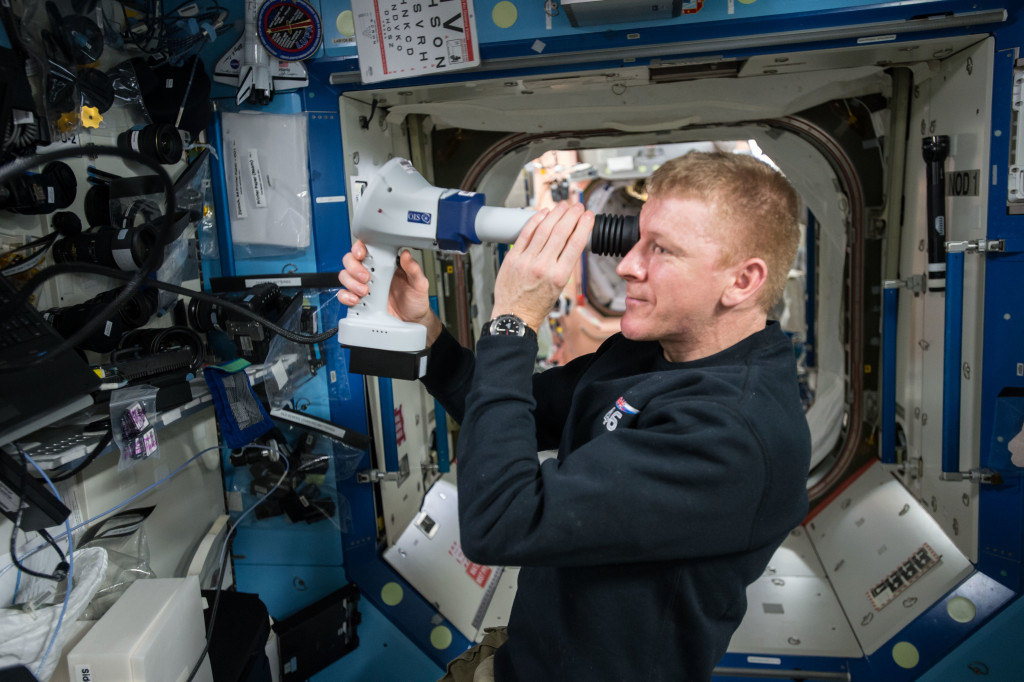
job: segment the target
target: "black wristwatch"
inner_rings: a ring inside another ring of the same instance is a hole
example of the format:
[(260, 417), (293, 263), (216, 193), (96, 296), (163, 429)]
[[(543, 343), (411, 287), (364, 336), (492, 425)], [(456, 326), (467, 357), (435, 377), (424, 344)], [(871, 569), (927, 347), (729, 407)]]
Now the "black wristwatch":
[(502, 314), (495, 318), (484, 324), (481, 336), (499, 336), (503, 335), (524, 337), (528, 335), (535, 335), (535, 333), (522, 319), (515, 315), (511, 314)]

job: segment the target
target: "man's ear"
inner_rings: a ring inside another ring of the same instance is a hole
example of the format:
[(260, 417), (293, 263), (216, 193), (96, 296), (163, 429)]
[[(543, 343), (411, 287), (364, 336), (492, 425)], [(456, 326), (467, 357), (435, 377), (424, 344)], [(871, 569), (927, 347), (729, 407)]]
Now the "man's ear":
[(752, 300), (766, 282), (768, 271), (765, 261), (760, 258), (750, 258), (738, 264), (733, 269), (734, 277), (722, 294), (721, 302), (723, 306), (731, 308)]

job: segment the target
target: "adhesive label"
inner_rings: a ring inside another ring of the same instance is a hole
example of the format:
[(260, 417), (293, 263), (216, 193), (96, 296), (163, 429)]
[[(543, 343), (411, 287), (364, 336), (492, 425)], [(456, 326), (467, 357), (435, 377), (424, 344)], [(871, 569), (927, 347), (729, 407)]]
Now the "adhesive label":
[(951, 172), (946, 175), (946, 192), (947, 196), (979, 196), (980, 182), (980, 170), (974, 168), (973, 170), (955, 171)]
[(9, 513), (16, 513), (17, 509), (18, 496), (10, 489), (0, 482), (0, 508)]
[(258, 157), (258, 150), (253, 148), (248, 150), (248, 170), (253, 189), (254, 195), (255, 205), (260, 208), (267, 208), (267, 201), (264, 183)]
[(119, 269), (126, 271), (133, 271), (137, 269), (130, 249), (113, 249), (111, 252), (114, 260)]
[(903, 562), (885, 578), (867, 592), (870, 601), (875, 610), (879, 611), (894, 600), (914, 582), (918, 580), (923, 574), (938, 564), (941, 557), (925, 542), (921, 547)]
[(295, 277), (267, 277), (265, 278), (246, 278), (244, 281), (246, 287), (251, 288), (264, 283), (272, 283), (277, 285), (282, 288), (289, 287), (297, 287), (301, 286), (302, 282), (301, 278)]
[(247, 217), (247, 212), (243, 195), (241, 170), (238, 155), (238, 146), (237, 142), (233, 142), (232, 149), (232, 165), (234, 185), (234, 193), (233, 200), (235, 217), (238, 219), (243, 219)]

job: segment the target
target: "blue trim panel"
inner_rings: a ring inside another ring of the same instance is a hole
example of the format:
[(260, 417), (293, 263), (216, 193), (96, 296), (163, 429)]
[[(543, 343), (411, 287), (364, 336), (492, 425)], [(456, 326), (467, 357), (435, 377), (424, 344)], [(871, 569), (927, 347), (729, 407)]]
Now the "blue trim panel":
[(217, 226), (217, 234), (221, 272), (221, 276), (235, 276), (235, 259), (228, 215), (228, 207), (231, 205), (227, 194), (223, 156), (222, 131), (220, 113), (215, 113), (211, 118), (209, 129), (209, 134), (217, 150), (221, 150), (219, 154), (211, 155), (211, 182), (215, 198), (214, 207)]
[[(443, 474), (450, 472), (450, 455), (446, 412), (438, 400), (434, 400), (435, 412), (435, 433), (438, 463), (438, 471)], [(439, 305), (437, 296), (430, 296), (429, 299), (431, 308), (435, 314), (439, 314)]]
[(964, 269), (964, 253), (947, 252), (946, 257), (946, 275), (943, 376), (943, 400), (941, 465), (942, 473), (956, 473), (960, 471), (960, 442), (961, 380), (963, 305)]
[(378, 377), (378, 386), (380, 398), (381, 424), (384, 453), (384, 470), (388, 472), (399, 472), (399, 464), (396, 432), (394, 426), (394, 401), (392, 380), (388, 378)]
[[(1000, 397), (1008, 393), (1024, 393), (1024, 374), (1018, 374), (1017, 364), (1021, 362), (1020, 340), (1024, 338), (1024, 317), (1021, 313), (1020, 284), (1024, 279), (1024, 253), (993, 254), (986, 255), (981, 422), (979, 441), (981, 467), (998, 468), (998, 459), (1006, 449), (1005, 435), (996, 431), (1000, 408)], [(1024, 590), (1024, 487), (1019, 476), (999, 486), (982, 484), (979, 489), (978, 568), (1018, 593)], [(987, 215), (988, 239), (1016, 240), (1024, 233), (1024, 215), (1007, 215), (1006, 203), (1008, 195), (1006, 162), (1010, 157), (1011, 109), (1014, 61), (1018, 57), (1016, 48), (1024, 39), (1024, 26), (1018, 24), (997, 37), (997, 45), (1011, 48), (995, 52), (993, 102), (1008, 104), (993, 106), (989, 143), (993, 167)], [(1004, 435), (1003, 444), (996, 439)]]

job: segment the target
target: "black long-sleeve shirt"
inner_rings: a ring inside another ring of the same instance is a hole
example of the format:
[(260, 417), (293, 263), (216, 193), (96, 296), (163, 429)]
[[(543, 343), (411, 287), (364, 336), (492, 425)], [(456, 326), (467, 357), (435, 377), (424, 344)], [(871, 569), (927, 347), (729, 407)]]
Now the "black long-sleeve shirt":
[[(763, 572), (772, 554), (807, 512), (806, 480), (811, 441), (798, 394), (792, 345), (772, 322), (764, 330), (713, 356), (686, 363), (669, 363), (656, 342), (634, 342), (615, 334), (593, 354), (535, 376), (536, 341), (514, 337), (483, 337), (475, 358), (446, 332), (434, 343), (425, 384), (462, 426), (458, 446), (459, 517), (465, 556), (481, 564), (522, 566), (506, 644), (495, 655), (497, 682), (555, 680), (708, 680), (746, 609), (745, 588)], [(540, 463), (536, 452), (557, 447), (558, 458)]]

